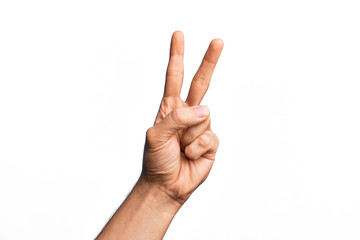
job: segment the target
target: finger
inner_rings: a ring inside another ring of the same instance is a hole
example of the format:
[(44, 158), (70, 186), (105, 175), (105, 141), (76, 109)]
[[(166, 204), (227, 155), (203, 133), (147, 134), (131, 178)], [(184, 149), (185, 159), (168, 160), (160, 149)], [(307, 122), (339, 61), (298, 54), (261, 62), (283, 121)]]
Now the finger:
[(157, 145), (167, 141), (171, 137), (177, 132), (182, 129), (196, 125), (204, 121), (208, 118), (209, 114), (209, 110), (207, 106), (194, 106), (190, 107), (186, 107), (176, 108), (163, 119), (152, 127), (148, 129), (147, 134), (147, 139), (154, 144)]
[(221, 52), (223, 48), (223, 41), (220, 39), (213, 39), (211, 42), (199, 68), (194, 77), (191, 84), (187, 98), (185, 102), (191, 106), (195, 105), (199, 105), (205, 94), (210, 84), (210, 81), (217, 62), (220, 56)]
[(218, 138), (217, 137), (212, 131), (208, 130), (202, 134), (197, 138), (189, 145), (185, 148), (185, 153), (186, 157), (192, 160), (194, 160), (198, 159), (202, 156), (207, 153), (210, 153), (215, 154), (217, 150), (219, 142)]
[(166, 74), (166, 80), (164, 92), (164, 97), (168, 97), (179, 96), (181, 89), (183, 80), (184, 72), (184, 66), (183, 62), (184, 52), (184, 36), (181, 31), (177, 31), (173, 33), (171, 41), (169, 61)]
[(184, 148), (190, 144), (198, 137), (207, 130), (211, 129), (210, 128), (211, 121), (210, 117), (203, 122), (197, 125), (185, 129), (181, 140), (182, 150), (184, 150)]

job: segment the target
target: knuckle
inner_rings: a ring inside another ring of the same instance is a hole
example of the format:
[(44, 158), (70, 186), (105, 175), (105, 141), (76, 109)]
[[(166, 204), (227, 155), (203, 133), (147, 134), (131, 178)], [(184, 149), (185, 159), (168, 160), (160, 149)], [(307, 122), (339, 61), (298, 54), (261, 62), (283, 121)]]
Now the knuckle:
[(218, 147), (220, 142), (219, 139), (215, 133), (214, 136), (216, 144), (215, 143), (216, 150)]
[(186, 156), (187, 155), (191, 155), (191, 154), (193, 151), (191, 147), (192, 146), (187, 146), (185, 149)]
[(185, 135), (184, 136), (184, 141), (187, 142), (188, 142), (196, 138), (195, 133), (192, 131), (186, 131)]
[(219, 137), (218, 139), (217, 135), (215, 135), (217, 140), (217, 146), (219, 146), (220, 142)]
[(212, 142), (212, 147), (211, 147), (215, 153), (217, 151), (219, 144), (219, 139), (215, 133), (211, 131), (209, 131), (209, 135), (211, 136)]
[(205, 134), (201, 135), (198, 139), (198, 143), (201, 147), (205, 147), (209, 146), (210, 142), (211, 144), (211, 139), (206, 135)]
[(190, 146), (192, 145), (188, 146), (185, 148), (185, 153), (186, 157), (193, 160), (196, 159), (194, 151), (192, 147)]
[(175, 108), (172, 113), (172, 118), (174, 122), (178, 123), (182, 123), (182, 116), (181, 112), (179, 108)]
[(198, 86), (205, 89), (206, 88), (208, 88), (209, 84), (208, 78), (201, 73), (198, 73), (196, 77), (195, 78), (196, 81), (195, 81)]
[[(176, 77), (183, 76), (184, 74), (184, 69), (181, 65), (171, 64), (173, 63), (170, 59), (170, 64), (167, 69), (167, 72), (166, 73), (168, 77), (172, 77), (172, 76)], [(173, 58), (172, 60), (174, 60)]]
[(215, 133), (211, 130), (209, 130), (206, 132), (209, 137), (212, 144), (215, 148), (217, 148), (219, 144), (219, 139)]
[(219, 142), (219, 138), (218, 137), (214, 132), (210, 131), (209, 132), (209, 133), (216, 144), (220, 143)]

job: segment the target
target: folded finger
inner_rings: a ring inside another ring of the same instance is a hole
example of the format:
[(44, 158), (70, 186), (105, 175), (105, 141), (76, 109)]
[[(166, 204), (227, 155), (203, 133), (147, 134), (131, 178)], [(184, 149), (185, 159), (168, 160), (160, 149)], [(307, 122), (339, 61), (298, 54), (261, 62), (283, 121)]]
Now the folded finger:
[(186, 146), (190, 144), (198, 137), (207, 130), (209, 130), (210, 129), (211, 121), (210, 117), (203, 122), (199, 123), (199, 124), (188, 128), (184, 130), (181, 141), (181, 146), (183, 150), (184, 150)]
[(209, 153), (215, 154), (217, 150), (219, 143), (219, 141), (217, 137), (212, 131), (208, 130), (195, 139), (190, 145), (186, 146), (185, 150), (185, 154), (188, 159), (194, 160), (198, 159), (203, 155)]
[(147, 138), (152, 146), (160, 145), (176, 134), (180, 130), (184, 128), (188, 128), (199, 124), (207, 119), (209, 115), (209, 110), (207, 106), (192, 106), (186, 107), (176, 108), (165, 117), (164, 119), (157, 123), (152, 127), (147, 130)]

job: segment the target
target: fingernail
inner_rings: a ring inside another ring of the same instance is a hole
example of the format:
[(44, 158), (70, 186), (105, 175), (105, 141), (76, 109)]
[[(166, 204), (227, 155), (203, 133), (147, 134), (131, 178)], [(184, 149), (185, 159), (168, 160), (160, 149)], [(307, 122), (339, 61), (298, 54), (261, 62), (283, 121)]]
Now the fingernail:
[(209, 115), (209, 108), (206, 106), (196, 106), (196, 109), (195, 107), (197, 114), (198, 117), (203, 117)]

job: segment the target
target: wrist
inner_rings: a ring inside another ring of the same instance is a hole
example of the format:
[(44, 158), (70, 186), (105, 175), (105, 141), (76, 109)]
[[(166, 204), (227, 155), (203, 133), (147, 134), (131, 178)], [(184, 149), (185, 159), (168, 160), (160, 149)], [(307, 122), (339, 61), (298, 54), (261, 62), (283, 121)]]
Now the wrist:
[(139, 179), (130, 193), (123, 203), (100, 234), (97, 239), (139, 239), (137, 240), (163, 239), (165, 233), (172, 220), (182, 205), (173, 200), (153, 184), (147, 181), (143, 178), (139, 178)]
[(134, 191), (137, 191), (143, 198), (148, 207), (155, 210), (162, 212), (166, 214), (175, 215), (178, 210), (180, 209), (183, 204), (184, 203), (172, 197), (160, 186), (147, 180), (144, 176), (141, 176), (134, 187)]

